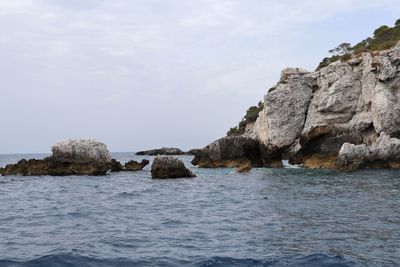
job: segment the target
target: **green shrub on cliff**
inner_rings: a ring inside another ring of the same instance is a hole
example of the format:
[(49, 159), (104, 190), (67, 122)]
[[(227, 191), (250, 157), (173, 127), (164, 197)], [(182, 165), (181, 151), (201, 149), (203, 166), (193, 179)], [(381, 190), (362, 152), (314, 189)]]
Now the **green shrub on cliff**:
[(264, 104), (260, 101), (257, 106), (252, 106), (247, 110), (245, 115), (238, 125), (232, 128), (227, 132), (227, 136), (234, 136), (243, 134), (245, 131), (246, 126), (250, 123), (255, 122), (258, 117), (260, 111), (264, 108)]
[(325, 58), (322, 60), (317, 68), (317, 70), (327, 66), (330, 64), (339, 60), (344, 61), (351, 59), (351, 55), (359, 56), (365, 52), (372, 52), (384, 50), (389, 49), (396, 45), (400, 40), (400, 19), (398, 19), (393, 27), (391, 27), (384, 25), (375, 30), (372, 37), (370, 37), (360, 42), (352, 47), (349, 43), (344, 43), (333, 49), (329, 51), (333, 56)]

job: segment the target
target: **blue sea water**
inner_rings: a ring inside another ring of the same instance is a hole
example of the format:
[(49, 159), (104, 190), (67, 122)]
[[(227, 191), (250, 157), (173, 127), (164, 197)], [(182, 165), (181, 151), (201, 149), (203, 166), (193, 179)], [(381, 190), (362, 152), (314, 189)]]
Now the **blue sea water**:
[[(203, 169), (191, 167), (197, 178), (170, 180), (151, 180), (148, 165), (143, 171), (135, 172), (115, 173), (100, 177), (0, 177), (0, 266), (228, 266), (400, 266), (400, 171), (390, 170), (366, 170), (354, 172), (343, 172), (294, 168), (272, 169), (254, 169), (249, 173), (239, 174), (230, 169)], [(0, 166), (17, 161), (22, 158), (39, 158), (45, 155), (0, 155)], [(113, 155), (121, 161), (145, 159), (126, 152)], [(183, 156), (186, 165), (190, 166), (191, 157)]]

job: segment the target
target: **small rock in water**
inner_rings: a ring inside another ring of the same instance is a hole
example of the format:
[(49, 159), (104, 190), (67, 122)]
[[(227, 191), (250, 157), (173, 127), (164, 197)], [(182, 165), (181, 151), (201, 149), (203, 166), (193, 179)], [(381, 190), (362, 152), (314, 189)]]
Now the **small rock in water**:
[(124, 169), (121, 163), (115, 159), (112, 159), (110, 163), (110, 166), (111, 172), (119, 172), (124, 170)]
[(154, 159), (151, 169), (152, 178), (184, 178), (195, 177), (195, 176), (190, 170), (186, 168), (183, 162), (177, 158), (168, 156), (164, 157), (159, 156)]
[(140, 163), (132, 160), (126, 163), (125, 164), (125, 171), (137, 171), (141, 170), (150, 163), (149, 162), (149, 161), (145, 159), (143, 159)]
[(145, 155), (149, 156), (166, 155), (184, 155), (185, 153), (178, 148), (174, 148), (164, 147), (163, 148), (155, 149), (144, 151), (140, 151), (135, 154), (138, 155)]
[(250, 162), (246, 162), (240, 165), (236, 168), (236, 171), (240, 173), (250, 172), (252, 168), (252, 166)]

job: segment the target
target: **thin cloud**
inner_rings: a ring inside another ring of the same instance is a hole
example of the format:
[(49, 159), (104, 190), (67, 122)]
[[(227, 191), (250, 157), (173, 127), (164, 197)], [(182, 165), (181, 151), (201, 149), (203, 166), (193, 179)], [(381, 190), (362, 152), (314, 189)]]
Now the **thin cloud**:
[[(361, 24), (372, 23), (361, 15), (365, 13), (375, 14), (376, 26), (390, 22), (400, 9), (398, 2), (390, 0), (377, 1), (345, 0), (318, 1), (264, 0), (220, 0), (169, 1), (155, 0), (0, 0), (0, 70), (2, 74), (0, 91), (2, 99), (0, 114), (7, 114), (7, 118), (0, 118), (0, 123), (10, 130), (0, 132), (0, 152), (46, 151), (52, 142), (62, 138), (79, 136), (96, 137), (109, 144), (112, 150), (131, 150), (164, 145), (174, 145), (188, 148), (202, 145), (224, 134), (226, 130), (238, 121), (248, 106), (257, 103), (278, 78), (281, 69), (291, 65), (313, 68), (331, 46), (354, 36), (359, 31), (354, 24), (328, 35), (322, 25), (339, 17), (349, 21), (359, 17)], [(117, 139), (108, 127), (114, 127), (122, 137)], [(29, 123), (24, 124), (15, 121), (25, 121), (28, 113)], [(44, 138), (40, 135), (44, 130), (50, 134)], [(206, 117), (208, 130), (203, 129)], [(316, 35), (326, 36), (315, 41)], [(186, 140), (178, 144), (175, 140)], [(160, 130), (161, 125), (169, 128)], [(16, 133), (21, 137), (16, 141)]]

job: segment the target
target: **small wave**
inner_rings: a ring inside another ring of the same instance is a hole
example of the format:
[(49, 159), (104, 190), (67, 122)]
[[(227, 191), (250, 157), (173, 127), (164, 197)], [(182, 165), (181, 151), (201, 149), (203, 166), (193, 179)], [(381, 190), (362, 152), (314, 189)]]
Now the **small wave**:
[(115, 196), (123, 198), (140, 197), (141, 196), (141, 192), (138, 192), (135, 191), (131, 192), (125, 192), (119, 193)]
[(127, 267), (133, 267), (137, 266), (146, 267), (154, 267), (159, 266), (168, 267), (172, 266), (195, 267), (224, 267), (228, 266), (237, 267), (324, 267), (356, 267), (367, 266), (347, 260), (339, 256), (330, 256), (323, 254), (313, 254), (305, 257), (274, 259), (268, 260), (246, 259), (237, 259), (226, 257), (215, 257), (190, 261), (165, 258), (160, 258), (141, 260), (117, 259), (101, 259), (82, 256), (78, 256), (71, 254), (65, 254), (61, 255), (50, 255), (23, 262), (7, 260), (0, 260), (0, 267), (40, 267), (44, 266), (61, 267), (72, 267), (76, 266), (85, 267), (112, 267), (116, 266)]

